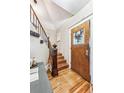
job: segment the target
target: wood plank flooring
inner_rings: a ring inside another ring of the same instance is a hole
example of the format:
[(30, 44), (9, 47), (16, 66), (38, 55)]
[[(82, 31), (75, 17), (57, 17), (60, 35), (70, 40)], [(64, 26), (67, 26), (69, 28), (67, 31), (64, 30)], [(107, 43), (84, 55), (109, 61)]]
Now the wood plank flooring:
[(49, 72), (48, 77), (52, 86), (53, 92), (56, 93), (92, 93), (92, 85), (88, 82), (85, 80), (80, 76), (76, 73), (70, 69), (66, 69), (59, 71), (59, 75), (58, 76), (53, 78), (50, 74)]

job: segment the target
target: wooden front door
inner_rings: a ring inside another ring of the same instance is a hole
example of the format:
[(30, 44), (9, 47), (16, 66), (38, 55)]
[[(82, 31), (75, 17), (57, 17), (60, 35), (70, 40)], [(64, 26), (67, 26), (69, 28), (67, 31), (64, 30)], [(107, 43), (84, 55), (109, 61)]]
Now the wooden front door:
[(72, 70), (73, 70), (79, 74), (86, 80), (90, 82), (90, 66), (89, 62), (90, 64), (89, 59), (89, 41), (90, 33), (89, 29), (90, 31), (89, 26), (90, 28), (89, 24), (89, 21), (86, 22), (76, 27), (71, 30), (71, 66)]

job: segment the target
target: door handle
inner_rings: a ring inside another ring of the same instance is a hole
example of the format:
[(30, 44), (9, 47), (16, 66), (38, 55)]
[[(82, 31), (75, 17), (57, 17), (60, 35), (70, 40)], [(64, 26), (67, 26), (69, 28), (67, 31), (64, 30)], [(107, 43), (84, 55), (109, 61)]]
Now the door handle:
[(88, 51), (87, 49), (85, 55), (88, 56)]

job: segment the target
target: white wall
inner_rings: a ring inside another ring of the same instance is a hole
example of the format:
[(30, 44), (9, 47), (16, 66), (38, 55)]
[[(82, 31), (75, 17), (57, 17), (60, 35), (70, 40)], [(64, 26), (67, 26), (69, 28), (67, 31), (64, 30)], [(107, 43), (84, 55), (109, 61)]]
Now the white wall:
[(50, 39), (51, 44), (54, 44), (56, 41), (56, 30), (51, 29), (47, 28), (45, 28), (46, 33), (47, 35)]
[(93, 18), (91, 18), (90, 21), (90, 44), (89, 42), (90, 48), (90, 72), (91, 78), (91, 82), (93, 85)]
[[(39, 37), (30, 36), (30, 58), (33, 59), (31, 58), (35, 57), (37, 62), (44, 62), (44, 63), (46, 67), (47, 70), (47, 65), (46, 65), (48, 61), (49, 51), (48, 47), (46, 43), (40, 44), (40, 39), (42, 39), (42, 37), (37, 38)], [(36, 31), (32, 24), (30, 24), (30, 29), (35, 32), (36, 32)]]
[(48, 47), (45, 43), (41, 44), (40, 43), (40, 39), (36, 37), (32, 36), (30, 36), (30, 58), (36, 57), (36, 61), (39, 62), (46, 62), (44, 63), (48, 62), (48, 58), (49, 52)]
[(67, 11), (74, 15), (75, 14), (89, 2), (91, 0), (51, 0), (61, 7)]

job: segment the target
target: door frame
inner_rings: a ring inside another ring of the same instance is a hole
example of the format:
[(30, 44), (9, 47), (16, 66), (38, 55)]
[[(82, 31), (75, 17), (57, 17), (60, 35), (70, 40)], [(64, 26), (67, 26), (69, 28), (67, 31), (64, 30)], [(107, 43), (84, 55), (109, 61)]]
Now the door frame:
[[(92, 31), (91, 25), (91, 21), (93, 17), (92, 15), (87, 18), (76, 24), (75, 25), (70, 27), (69, 30), (69, 68), (71, 68), (71, 30), (76, 27), (89, 20), (90, 20), (90, 34), (92, 37), (92, 34), (91, 29)], [(92, 58), (90, 56), (90, 75), (92, 75), (93, 75), (91, 69), (92, 71), (92, 62), (91, 64)], [(91, 39), (92, 39), (94, 38), (90, 37), (90, 43), (91, 42), (93, 41)], [(92, 47), (93, 47), (92, 43), (89, 45)], [(91, 77), (91, 83), (92, 81), (92, 76)], [(89, 55), (92, 56), (92, 53)]]

